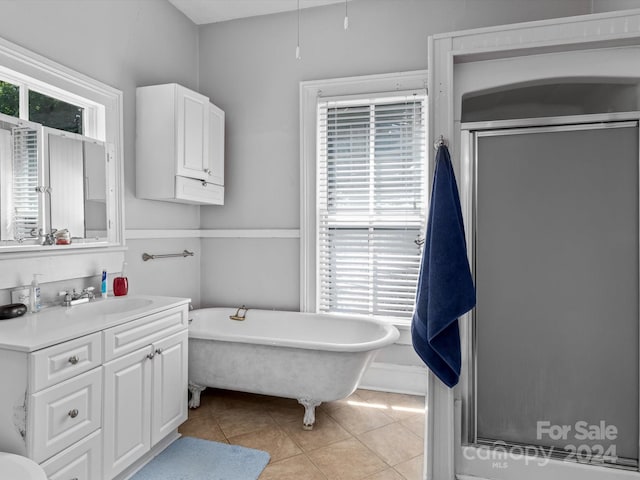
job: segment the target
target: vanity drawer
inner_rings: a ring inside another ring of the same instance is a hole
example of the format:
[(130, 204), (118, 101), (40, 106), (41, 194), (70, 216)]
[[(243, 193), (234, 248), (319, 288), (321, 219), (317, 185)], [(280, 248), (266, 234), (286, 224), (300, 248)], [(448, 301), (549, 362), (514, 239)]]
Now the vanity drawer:
[(32, 393), (53, 385), (99, 366), (102, 362), (102, 333), (98, 332), (93, 334), (81, 337), (34, 352), (30, 356), (30, 388)]
[(31, 457), (37, 462), (42, 462), (68, 447), (101, 427), (102, 368), (97, 368), (71, 379), (31, 395), (29, 413), (30, 432), (34, 432), (30, 440), (31, 449)]
[(40, 465), (44, 470), (49, 480), (95, 480), (101, 477), (102, 430), (98, 430)]
[(108, 329), (104, 331), (104, 361), (107, 362), (113, 359), (136, 350), (181, 330), (188, 327), (188, 310), (186, 305), (182, 307), (178, 307), (155, 314)]

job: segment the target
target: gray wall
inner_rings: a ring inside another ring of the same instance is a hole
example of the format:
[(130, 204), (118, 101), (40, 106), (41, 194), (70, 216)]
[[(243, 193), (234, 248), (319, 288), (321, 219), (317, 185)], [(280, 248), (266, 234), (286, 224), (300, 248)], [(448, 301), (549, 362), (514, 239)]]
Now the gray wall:
[[(200, 214), (199, 207), (135, 199), (135, 86), (169, 82), (177, 82), (197, 90), (198, 57), (197, 52), (197, 27), (169, 3), (161, 0), (1, 0), (0, 35), (6, 39), (86, 75), (124, 91), (124, 126), (125, 222), (128, 229), (199, 228)], [(131, 267), (129, 274), (131, 290), (139, 293), (178, 294), (199, 299), (200, 262), (182, 262), (178, 259), (169, 264), (141, 265), (137, 256), (139, 251), (146, 250), (150, 253), (165, 253), (167, 248), (192, 248), (191, 240), (174, 245), (165, 240), (128, 240), (127, 259)], [(42, 284), (43, 291), (59, 286)]]
[[(349, 30), (343, 30), (344, 4), (301, 10), (301, 60), (295, 60), (297, 16), (294, 12), (230, 21), (200, 27), (200, 90), (226, 112), (226, 195), (224, 207), (202, 207), (201, 228), (222, 229), (248, 229), (299, 228), (299, 81), (423, 69), (427, 68), (427, 37), (436, 33), (478, 27), (590, 13), (592, 1), (588, 0), (384, 0), (353, 0), (349, 5)], [(227, 305), (232, 301), (270, 308), (299, 309), (299, 302), (296, 289), (299, 283), (299, 248), (288, 239), (277, 240), (247, 239), (240, 242), (227, 239), (207, 241), (203, 252), (201, 296), (203, 305)], [(284, 287), (266, 296), (263, 291), (264, 281)], [(242, 276), (236, 272), (242, 265)]]
[[(628, 8), (640, 7), (638, 0), (353, 0), (349, 5), (350, 28), (342, 30), (343, 4), (304, 10), (301, 16), (302, 61), (295, 60), (296, 13), (285, 13), (197, 27), (165, 0), (1, 0), (0, 36), (89, 76), (124, 91), (125, 222), (127, 229), (162, 229), (299, 228), (298, 81), (427, 68), (427, 36), (440, 32)], [(135, 172), (135, 86), (175, 81), (206, 94), (227, 113), (226, 202), (225, 207), (199, 207), (135, 199)], [(131, 289), (140, 293), (185, 294), (206, 305), (223, 305), (240, 300), (268, 308), (298, 309), (299, 251), (296, 240), (230, 239), (183, 240), (128, 239)], [(175, 259), (156, 264), (139, 262), (139, 252), (163, 253), (201, 246), (200, 261)]]
[(170, 204), (135, 199), (135, 87), (148, 84), (177, 82), (191, 88), (197, 88), (197, 28), (168, 2), (155, 0), (49, 0), (1, 1), (0, 30), (2, 37), (75, 70), (124, 91), (124, 143), (126, 228), (198, 228), (199, 214), (197, 207)]

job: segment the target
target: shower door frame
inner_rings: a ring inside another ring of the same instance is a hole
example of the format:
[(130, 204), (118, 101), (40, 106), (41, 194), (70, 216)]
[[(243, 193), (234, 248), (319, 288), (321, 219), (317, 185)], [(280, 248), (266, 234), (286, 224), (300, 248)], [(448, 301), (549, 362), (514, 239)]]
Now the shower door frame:
[[(467, 234), (467, 250), (474, 280), (476, 272), (476, 264), (477, 186), (478, 138), (482, 137), (523, 133), (550, 132), (631, 126), (635, 123), (638, 133), (638, 144), (640, 153), (640, 112), (631, 112), (547, 117), (477, 122), (460, 123), (460, 184), (464, 190), (461, 195), (463, 211), (468, 212), (465, 218), (465, 227)], [(477, 420), (476, 415), (477, 399), (476, 384), (477, 378), (476, 329), (475, 309), (460, 319), (460, 329), (462, 352), (462, 370), (456, 398), (462, 399), (455, 402), (457, 430), (461, 435), (457, 443), (462, 449), (455, 452), (457, 465), (469, 461), (467, 452), (482, 449), (495, 450), (477, 439)], [(595, 464), (587, 464), (587, 468), (595, 469), (603, 468), (612, 480), (618, 478), (616, 472), (620, 473), (621, 477), (632, 472), (640, 472), (640, 460), (628, 465), (622, 464), (607, 464), (603, 466)], [(509, 473), (505, 471), (497, 472), (495, 478), (520, 478), (530, 466), (526, 462), (523, 471), (516, 464), (516, 471)], [(563, 471), (566, 462), (558, 461), (556, 467)], [(640, 459), (640, 434), (638, 440), (638, 458)], [(575, 465), (586, 466), (577, 462), (568, 462), (570, 466)], [(558, 456), (552, 455), (552, 460), (559, 460)], [(640, 420), (640, 401), (637, 407)], [(640, 191), (640, 167), (638, 182)], [(640, 334), (637, 340), (640, 349)], [(640, 193), (638, 203), (640, 213)], [(467, 478), (465, 474), (457, 478)], [(509, 462), (511, 471), (513, 462)], [(638, 247), (640, 255), (640, 240)], [(512, 444), (506, 443), (507, 448)]]

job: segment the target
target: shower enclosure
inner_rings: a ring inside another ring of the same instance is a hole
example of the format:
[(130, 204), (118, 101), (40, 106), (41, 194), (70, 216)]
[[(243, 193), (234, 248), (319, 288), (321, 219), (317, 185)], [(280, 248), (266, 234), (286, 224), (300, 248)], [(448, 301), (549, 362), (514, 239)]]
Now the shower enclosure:
[(468, 239), (477, 291), (477, 305), (470, 324), (462, 331), (467, 337), (465, 356), (467, 377), (463, 383), (462, 444), (488, 447), (504, 454), (495, 458), (495, 470), (507, 465), (511, 455), (527, 454), (541, 461), (551, 458), (637, 470), (639, 435), (639, 221), (639, 112), (631, 112), (462, 123), (461, 169), (470, 181), (472, 224)]

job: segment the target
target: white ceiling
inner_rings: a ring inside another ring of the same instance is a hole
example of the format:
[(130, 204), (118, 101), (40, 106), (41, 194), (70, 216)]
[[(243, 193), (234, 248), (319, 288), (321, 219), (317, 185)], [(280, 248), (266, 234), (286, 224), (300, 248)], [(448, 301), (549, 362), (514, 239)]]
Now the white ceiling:
[[(298, 10), (298, 0), (168, 0), (181, 11), (197, 25), (219, 22), (240, 18), (270, 14), (287, 11)], [(300, 0), (300, 8), (308, 8), (337, 3), (344, 3), (346, 0)]]

